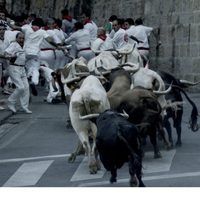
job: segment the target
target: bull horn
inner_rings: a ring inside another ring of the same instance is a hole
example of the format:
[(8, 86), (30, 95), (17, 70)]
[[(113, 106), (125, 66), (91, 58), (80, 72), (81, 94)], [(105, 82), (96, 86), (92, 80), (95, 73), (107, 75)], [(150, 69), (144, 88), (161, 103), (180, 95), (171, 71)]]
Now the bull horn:
[(200, 83), (200, 81), (196, 82), (193, 82), (185, 80), (180, 80), (180, 83), (185, 84), (187, 86), (192, 86), (196, 85)]
[(119, 113), (119, 114), (127, 119), (129, 118), (129, 116), (125, 111), (124, 109), (123, 112), (124, 113)]
[(119, 56), (119, 54), (118, 50), (116, 50), (112, 49), (111, 51), (110, 49), (111, 54), (115, 57)]
[(88, 72), (78, 72), (73, 75), (80, 76), (89, 76), (91, 74)]
[(142, 122), (144, 123), (141, 123), (134, 126), (139, 127), (143, 127), (150, 126), (152, 124), (150, 123)]
[(134, 45), (133, 44), (129, 50), (128, 52), (128, 48), (126, 52), (126, 48), (124, 51), (124, 49), (120, 50), (122, 49), (118, 49), (119, 54), (126, 55), (130, 54), (134, 49)]
[[(159, 87), (157, 91), (158, 91), (158, 95), (159, 93), (160, 92), (161, 92), (165, 90), (165, 85), (163, 80), (160, 75), (156, 72), (150, 69), (147, 70), (149, 70), (152, 77), (154, 79), (157, 81), (158, 81), (159, 85)], [(156, 95), (156, 92), (155, 93)]]
[(93, 51), (95, 55), (97, 55), (101, 53), (103, 51), (99, 50), (96, 50), (92, 49), (92, 53)]
[(99, 50), (91, 49), (93, 53), (94, 52), (95, 54), (99, 54), (103, 51)]
[(101, 81), (105, 80), (103, 81), (108, 82), (109, 82), (109, 80), (105, 78), (105, 77), (101, 75), (102, 76), (95, 76)]
[(133, 72), (133, 73), (138, 71), (140, 67), (139, 64), (139, 62), (137, 65), (133, 63), (127, 63), (119, 65), (119, 67), (123, 67), (126, 71)]
[(144, 68), (150, 69), (149, 68), (149, 61), (147, 61), (147, 62)]
[(111, 71), (109, 70), (107, 71), (99, 73), (102, 75), (106, 75), (111, 73)]
[(167, 104), (162, 108), (164, 109), (171, 108), (176, 111), (180, 108), (178, 108), (179, 104), (181, 106), (186, 102), (180, 101), (176, 101), (174, 102), (167, 102)]
[(96, 118), (101, 114), (98, 113), (94, 113), (96, 114), (90, 114), (82, 116), (80, 114), (79, 117), (80, 119), (84, 120)]
[(159, 91), (160, 90), (157, 91), (153, 90), (153, 93), (157, 95), (164, 95), (170, 92), (172, 88), (172, 85), (170, 85), (167, 90)]
[(63, 84), (67, 84), (77, 81), (81, 80), (80, 79), (80, 77), (75, 77), (71, 79), (63, 79), (65, 78), (61, 76), (61, 81)]

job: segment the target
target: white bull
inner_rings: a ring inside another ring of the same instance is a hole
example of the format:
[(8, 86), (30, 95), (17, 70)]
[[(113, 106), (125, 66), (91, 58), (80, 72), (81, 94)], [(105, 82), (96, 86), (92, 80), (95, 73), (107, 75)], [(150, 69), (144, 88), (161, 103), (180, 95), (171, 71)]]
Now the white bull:
[(141, 67), (145, 66), (143, 64), (143, 60), (138, 50), (135, 45), (129, 43), (128, 42), (125, 46), (119, 49), (117, 49), (118, 54), (122, 56), (119, 57), (121, 57), (119, 63), (120, 61), (120, 64), (128, 63), (126, 62), (132, 63), (136, 65), (139, 63), (140, 68)]
[[(107, 96), (106, 92), (101, 83), (94, 75), (89, 75), (83, 82), (80, 89), (75, 90), (71, 97), (69, 108), (69, 114), (71, 121), (72, 126), (77, 134), (82, 144), (84, 149), (88, 156), (89, 169), (91, 174), (97, 173), (97, 171), (100, 167), (96, 150), (96, 140), (97, 128), (95, 124), (91, 120), (91, 118), (96, 117), (101, 113), (110, 108), (110, 105)], [(89, 136), (92, 140), (92, 146), (90, 145)]]
[(88, 66), (89, 71), (99, 75), (102, 73), (110, 72), (110, 70), (111, 70), (118, 67), (119, 66), (119, 62), (117, 60), (112, 54), (111, 52), (107, 51), (102, 51), (99, 55), (93, 58), (89, 61), (87, 66)]
[(165, 109), (168, 107), (167, 102), (165, 98), (165, 94), (169, 92), (171, 89), (171, 85), (166, 91), (164, 82), (158, 73), (148, 68), (148, 63), (144, 68), (142, 67), (139, 68), (139, 70), (132, 74), (132, 80), (133, 88), (139, 86), (144, 87), (142, 88), (153, 90), (157, 85), (158, 87), (159, 88), (155, 91), (154, 89), (154, 93), (159, 95), (158, 98), (158, 100), (160, 104), (163, 109), (163, 114), (165, 114)]

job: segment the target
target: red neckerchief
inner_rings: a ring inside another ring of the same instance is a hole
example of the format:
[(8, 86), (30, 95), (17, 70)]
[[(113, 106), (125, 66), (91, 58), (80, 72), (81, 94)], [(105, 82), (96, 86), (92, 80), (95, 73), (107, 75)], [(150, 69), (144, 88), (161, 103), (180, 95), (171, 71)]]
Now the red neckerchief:
[(86, 19), (84, 23), (84, 25), (88, 23), (92, 23), (93, 22), (89, 19)]
[(99, 35), (98, 38), (102, 39), (104, 42), (106, 40), (107, 36), (105, 35)]
[(44, 26), (44, 30), (47, 30), (45, 31), (49, 30), (48, 26)]
[(65, 19), (71, 22), (72, 21), (72, 17), (67, 15), (65, 17), (64, 15), (62, 19)]

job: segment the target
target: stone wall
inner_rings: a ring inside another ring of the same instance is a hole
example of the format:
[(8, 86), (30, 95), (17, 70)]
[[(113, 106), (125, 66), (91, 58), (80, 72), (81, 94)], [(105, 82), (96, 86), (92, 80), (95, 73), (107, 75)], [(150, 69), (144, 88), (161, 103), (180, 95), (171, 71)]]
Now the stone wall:
[[(95, 22), (100, 26), (104, 24), (111, 14), (115, 14), (120, 17), (134, 17), (132, 18), (140, 17), (144, 18), (145, 25), (156, 27), (160, 27), (160, 36), (162, 44), (157, 51), (155, 47), (155, 40), (152, 35), (150, 39), (151, 47), (151, 67), (155, 69), (160, 69), (168, 71), (180, 78), (184, 78), (193, 81), (200, 80), (200, 4), (200, 0), (120, 0), (58, 0), (6, 0), (8, 10), (14, 13), (19, 13), (22, 9), (26, 13), (34, 12), (43, 17), (53, 16), (60, 17), (60, 10), (65, 6), (69, 9), (71, 14), (78, 17), (82, 9), (88, 7), (92, 9), (92, 16)], [(200, 86), (195, 87), (195, 91), (200, 91)]]

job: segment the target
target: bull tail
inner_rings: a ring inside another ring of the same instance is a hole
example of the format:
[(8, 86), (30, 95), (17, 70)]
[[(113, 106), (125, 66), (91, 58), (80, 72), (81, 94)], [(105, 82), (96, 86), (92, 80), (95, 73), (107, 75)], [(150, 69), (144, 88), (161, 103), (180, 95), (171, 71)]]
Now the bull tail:
[(184, 95), (188, 101), (191, 105), (192, 106), (192, 110), (189, 122), (190, 126), (189, 126), (193, 132), (199, 131), (198, 130), (199, 128), (197, 123), (198, 111), (198, 110), (194, 102), (192, 101), (184, 90), (178, 86), (173, 85), (172, 87), (177, 89), (184, 94)]
[(127, 148), (130, 153), (131, 156), (134, 161), (133, 165), (136, 166), (137, 169), (139, 167), (140, 168), (142, 167), (141, 163), (141, 159), (139, 157), (134, 151), (133, 149), (128, 142), (124, 136), (121, 136), (123, 135), (119, 132), (118, 131), (118, 136), (121, 141), (125, 144)]

